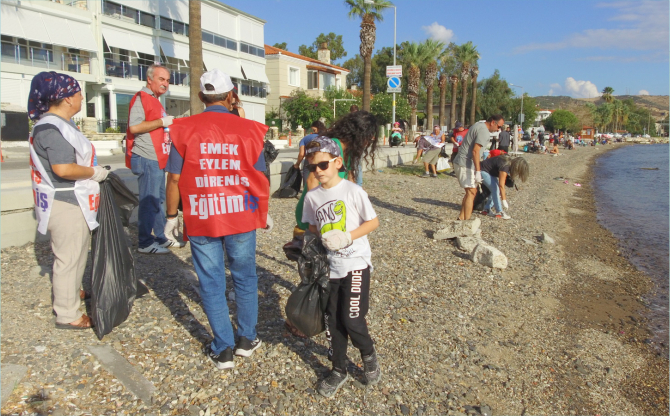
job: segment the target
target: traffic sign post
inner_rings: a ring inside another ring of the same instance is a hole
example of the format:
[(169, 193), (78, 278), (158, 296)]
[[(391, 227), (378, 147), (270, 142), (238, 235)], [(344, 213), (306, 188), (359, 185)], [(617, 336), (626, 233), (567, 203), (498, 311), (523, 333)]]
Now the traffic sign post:
[(400, 93), (401, 91), (401, 79), (397, 76), (392, 76), (387, 79), (387, 93)]
[(400, 65), (388, 65), (390, 66), (386, 66), (386, 76), (389, 77), (401, 77), (402, 75), (402, 66)]
[(387, 84), (387, 93), (393, 93), (392, 118), (392, 122), (395, 123), (396, 117), (396, 99), (395, 94), (402, 92), (401, 88), (401, 84), (400, 77), (402, 77), (402, 65), (396, 65), (395, 47), (396, 43), (395, 36), (395, 13), (397, 10), (395, 6), (390, 6), (394, 8), (394, 65), (390, 65), (386, 67), (386, 76), (388, 77)]

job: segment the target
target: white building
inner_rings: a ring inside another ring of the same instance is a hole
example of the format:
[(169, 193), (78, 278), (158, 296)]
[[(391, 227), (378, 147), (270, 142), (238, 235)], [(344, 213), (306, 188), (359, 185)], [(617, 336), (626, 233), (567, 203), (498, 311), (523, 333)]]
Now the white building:
[[(189, 110), (189, 75), (188, 0), (52, 0), (2, 0), (0, 15), (0, 32), (2, 36), (0, 102), (26, 107), (30, 83), (35, 74), (47, 70), (68, 73), (80, 82), (86, 105), (77, 117), (96, 117), (100, 132), (111, 126), (126, 130), (129, 103), (133, 95), (145, 85), (147, 66), (159, 61), (172, 71), (171, 85), (168, 92), (160, 98), (168, 114), (178, 116)], [(202, 0), (203, 61), (206, 70), (217, 68), (229, 74), (238, 88), (238, 92), (248, 118), (264, 123), (268, 79), (265, 73), (264, 30), (265, 21), (213, 0)]]

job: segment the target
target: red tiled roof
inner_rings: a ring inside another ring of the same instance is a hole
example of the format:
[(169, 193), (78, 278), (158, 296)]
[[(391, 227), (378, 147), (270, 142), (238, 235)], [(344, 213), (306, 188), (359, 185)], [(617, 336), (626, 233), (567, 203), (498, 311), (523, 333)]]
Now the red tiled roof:
[(280, 54), (303, 60), (305, 61), (314, 63), (337, 69), (337, 70), (349, 73), (350, 71), (345, 68), (330, 64), (327, 64), (318, 60), (301, 55), (297, 54), (284, 50), (265, 44), (265, 55), (275, 55)]

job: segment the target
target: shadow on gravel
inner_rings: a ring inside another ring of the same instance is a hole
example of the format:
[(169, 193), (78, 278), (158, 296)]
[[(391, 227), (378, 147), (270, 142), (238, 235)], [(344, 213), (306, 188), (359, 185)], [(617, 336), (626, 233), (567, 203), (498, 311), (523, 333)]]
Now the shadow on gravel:
[(439, 221), (439, 217), (434, 217), (423, 212), (417, 210), (413, 208), (409, 208), (404, 206), (390, 203), (373, 196), (368, 196), (372, 204), (401, 214), (412, 216), (428, 221), (435, 222)]
[(448, 202), (431, 199), (425, 198), (413, 198), (412, 200), (416, 202), (421, 203), (433, 205), (440, 207), (447, 207), (457, 211), (460, 212), (461, 208), (461, 205), (452, 202)]

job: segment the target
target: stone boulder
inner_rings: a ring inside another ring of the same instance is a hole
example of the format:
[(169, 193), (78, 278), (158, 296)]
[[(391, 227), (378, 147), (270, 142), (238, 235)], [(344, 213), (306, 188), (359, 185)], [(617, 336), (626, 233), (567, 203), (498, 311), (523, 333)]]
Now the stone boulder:
[(447, 223), (445, 227), (435, 232), (433, 238), (436, 240), (452, 239), (452, 238), (473, 236), (477, 231), (481, 225), (481, 221), (478, 217), (474, 219), (459, 221), (461, 220), (454, 220)]
[(472, 261), (492, 268), (504, 269), (507, 267), (508, 263), (507, 257), (500, 251), (496, 248), (483, 242), (477, 245), (473, 251), (471, 257)]
[(551, 237), (545, 233), (543, 233), (540, 239), (543, 243), (555, 244), (555, 240)]
[(474, 250), (477, 245), (484, 242), (481, 238), (476, 235), (466, 237), (456, 237), (456, 246), (461, 250), (470, 253)]

